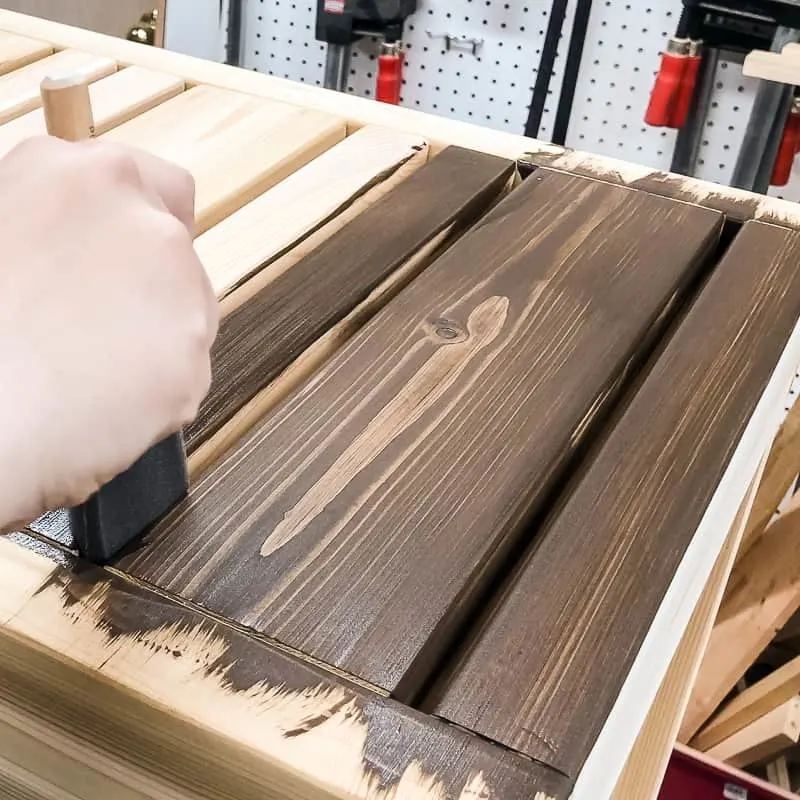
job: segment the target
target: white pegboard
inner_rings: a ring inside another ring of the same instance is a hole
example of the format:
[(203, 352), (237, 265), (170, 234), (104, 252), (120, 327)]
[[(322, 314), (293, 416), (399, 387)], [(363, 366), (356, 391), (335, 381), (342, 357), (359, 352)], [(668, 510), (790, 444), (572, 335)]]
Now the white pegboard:
[[(582, 68), (576, 87), (575, 104), (566, 145), (594, 153), (620, 158), (664, 170), (669, 169), (677, 132), (644, 126), (643, 117), (665, 40), (674, 32), (682, 4), (679, 0), (647, 0), (643, 2), (605, 0), (594, 5), (585, 47)], [(755, 96), (758, 81), (743, 76), (740, 63), (720, 59), (695, 170), (696, 177), (729, 185)], [(796, 169), (789, 186), (769, 190), (771, 194), (800, 202), (800, 172)]]
[[(421, 0), (419, 10), (406, 26), (404, 40), (405, 49), (404, 84), (400, 103), (420, 110), (500, 129), (519, 131), (523, 130), (550, 11), (550, 2), (543, 0), (524, 2), (493, 2), (489, 0)], [(242, 66), (287, 78), (320, 85), (322, 78), (326, 47), (314, 39), (315, 3), (292, 0), (247, 0), (244, 17)], [(365, 39), (353, 46), (348, 91), (367, 97), (374, 95), (377, 42)], [(547, 138), (552, 128), (554, 107), (560, 86), (560, 69), (557, 65), (551, 82), (549, 102), (545, 108), (539, 138)], [(475, 56), (468, 48), (446, 49), (443, 34), (483, 40)], [(569, 40), (573, 2), (569, 4), (561, 44)]]
[[(550, 0), (420, 0), (419, 9), (406, 25), (406, 55), (402, 104), (419, 110), (521, 134), (526, 119), (551, 6)], [(657, 169), (669, 169), (676, 132), (648, 127), (642, 121), (665, 41), (675, 30), (682, 0), (594, 0), (566, 145), (589, 152), (619, 158)], [(241, 66), (302, 82), (321, 84), (326, 46), (314, 39), (315, 3), (311, 0), (244, 0)], [(696, 169), (698, 178), (729, 184), (758, 83), (742, 76), (739, 63), (720, 61)], [(219, 29), (219, 0), (169, 0), (166, 29), (167, 46), (204, 57), (221, 58), (224, 51), (224, 30)], [(353, 47), (348, 91), (370, 98), (374, 91), (376, 42), (364, 39)], [(539, 137), (549, 141), (574, 9), (570, 1)], [(429, 32), (484, 40), (476, 56), (464, 49), (445, 50), (443, 39), (430, 38)], [(800, 202), (800, 163), (787, 187), (769, 190), (771, 194)], [(198, 34), (197, 16), (208, 17)]]

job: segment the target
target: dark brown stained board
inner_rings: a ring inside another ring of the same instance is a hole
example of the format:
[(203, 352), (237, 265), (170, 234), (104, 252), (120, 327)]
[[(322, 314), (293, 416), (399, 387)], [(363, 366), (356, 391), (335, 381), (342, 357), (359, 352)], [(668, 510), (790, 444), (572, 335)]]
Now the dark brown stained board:
[(445, 718), (548, 763), (575, 778), (607, 718), (659, 606), (800, 314), (800, 233), (761, 223), (747, 222), (622, 413), (590, 459), (589, 466), (543, 532), (499, 603), (476, 629), (425, 706)]
[(544, 171), (529, 178), (360, 330), (321, 370), (261, 422), (194, 485), (190, 498), (142, 540), (139, 550), (119, 559), (116, 566), (350, 673), (405, 700), (412, 696), (447, 647), (456, 628), (543, 498), (592, 414), (613, 397), (616, 383), (678, 288), (687, 281), (719, 235), (720, 214), (598, 182)]
[[(66, 642), (65, 649), (79, 641), (78, 654), (101, 667), (78, 670), (64, 660), (24, 646), (1, 627), (0, 702), (9, 700), (79, 738), (83, 736), (156, 775), (168, 775), (184, 789), (202, 797), (262, 800), (266, 797), (334, 797), (318, 787), (345, 784), (354, 800), (391, 800), (403, 779), (404, 796), (467, 800), (477, 797), (487, 800), (566, 800), (572, 783), (552, 769), (352, 684), (188, 606), (91, 565), (20, 533), (9, 538), (52, 562), (52, 574), (16, 617), (18, 627), (34, 620), (36, 630)], [(308, 752), (299, 770), (318, 788), (283, 794), (280, 769), (291, 769), (290, 756)], [(203, 723), (229, 719), (233, 735), (253, 736), (258, 746), (244, 749)], [(161, 702), (152, 706), (131, 693), (155, 686)], [(106, 666), (122, 649), (129, 654), (122, 664)], [(129, 681), (124, 691), (106, 679)], [(197, 696), (196, 714), (184, 708)], [(268, 766), (259, 758), (258, 749), (273, 761)], [(160, 657), (168, 660), (163, 671), (155, 667)], [(313, 757), (323, 747), (327, 757)], [(194, 665), (180, 670), (182, 660)], [(333, 748), (339, 757), (328, 757)]]
[(449, 146), (308, 255), (222, 320), (212, 353), (213, 383), (196, 419), (186, 430), (187, 449), (191, 452), (323, 334), (346, 315), (379, 284), (435, 236), (453, 225), (466, 226), (496, 200), (514, 173), (514, 162), (465, 149)]

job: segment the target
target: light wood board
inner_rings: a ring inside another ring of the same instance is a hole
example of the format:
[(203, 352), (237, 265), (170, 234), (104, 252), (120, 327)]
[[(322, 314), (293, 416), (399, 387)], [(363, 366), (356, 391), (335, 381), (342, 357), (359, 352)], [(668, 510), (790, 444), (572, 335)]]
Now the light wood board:
[(16, 70), (53, 53), (52, 45), (25, 37), (3, 32), (0, 36), (0, 76)]
[(488, 796), (511, 800), (568, 800), (569, 782), (555, 772), (343, 680), (199, 611), (24, 537), (0, 538), (0, 650), (0, 777), (4, 774), (3, 757), (13, 762), (5, 777), (19, 785), (34, 770), (36, 781), (58, 788), (57, 800), (93, 800), (164, 800), (395, 800), (399, 798), (468, 800)]
[(76, 50), (65, 50), (36, 61), (24, 67), (0, 77), (0, 124), (1, 124), (41, 106), (40, 83), (46, 76), (56, 76), (80, 71), (86, 76), (87, 80), (94, 81), (112, 74), (118, 68), (114, 59)]
[(186, 168), (193, 174), (196, 184), (196, 234), (201, 234), (344, 138), (346, 131), (345, 121), (333, 116), (214, 87), (198, 86), (190, 89), (105, 134), (103, 139), (139, 147)]
[(346, 207), (374, 184), (388, 177), (406, 161), (427, 147), (421, 137), (385, 128), (369, 126), (348, 137), (291, 174), (276, 185), (197, 238), (196, 249), (208, 273), (218, 298), (222, 299), (258, 271), (263, 270)]
[[(89, 91), (96, 135), (100, 135), (178, 94), (184, 90), (184, 82), (181, 78), (133, 66), (118, 71), (89, 85)], [(0, 126), (0, 158), (22, 141), (32, 136), (47, 134), (43, 110), (38, 108)]]

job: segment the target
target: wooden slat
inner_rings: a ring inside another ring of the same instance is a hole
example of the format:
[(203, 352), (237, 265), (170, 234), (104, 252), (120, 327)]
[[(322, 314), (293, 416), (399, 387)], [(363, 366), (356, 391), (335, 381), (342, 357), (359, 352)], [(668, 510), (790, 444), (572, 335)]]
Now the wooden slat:
[(762, 763), (775, 757), (798, 742), (800, 738), (800, 698), (794, 697), (752, 722), (708, 751), (710, 757), (723, 761), (736, 768), (740, 768)]
[(54, 52), (54, 48), (48, 43), (6, 32), (0, 32), (0, 75), (4, 75), (50, 55)]
[(208, 273), (218, 298), (222, 299), (258, 271), (265, 268), (346, 207), (373, 185), (388, 177), (417, 153), (427, 149), (422, 137), (370, 126), (346, 138), (196, 239), (196, 250)]
[[(524, 182), (346, 344), (330, 362), (241, 441), (234, 450), (194, 486), (192, 498), (150, 536), (139, 553), (123, 558), (119, 566), (405, 698), (414, 692), (444, 650), (482, 586), (517, 537), (594, 415), (614, 393), (616, 382), (680, 286), (688, 280), (719, 234), (721, 215), (601, 183), (543, 171)], [(679, 254), (674, 254), (676, 228), (681, 230)]]
[[(184, 82), (181, 78), (132, 66), (118, 71), (89, 85), (89, 89), (96, 135), (100, 135), (178, 94), (184, 90)], [(44, 115), (40, 107), (0, 126), (0, 158), (25, 139), (32, 136), (46, 134)]]
[[(426, 705), (441, 716), (548, 763), (576, 778), (612, 712), (629, 731), (632, 716), (615, 703), (648, 634), (652, 654), (660, 641), (653, 621), (667, 596), (672, 604), (660, 617), (665, 627), (684, 598), (671, 591), (671, 585), (742, 435), (791, 336), (800, 312), (800, 234), (759, 223), (747, 223), (610, 431), (511, 581), (477, 629), (480, 638), (469, 640)], [(661, 679), (657, 669), (647, 668), (647, 675), (638, 672), (626, 695), (630, 704), (649, 705), (640, 692)], [(661, 662), (667, 665), (675, 645), (663, 643)]]
[(183, 166), (193, 173), (196, 183), (196, 231), (199, 235), (344, 138), (347, 129), (344, 120), (322, 113), (209, 86), (197, 86), (105, 134), (104, 139), (137, 146)]
[(690, 743), (693, 748), (700, 751), (706, 751), (800, 693), (800, 655), (793, 659), (767, 676), (746, 689), (725, 705), (722, 709), (697, 735)]
[[(463, 227), (496, 201), (514, 173), (513, 162), (458, 148), (449, 148), (433, 159), (299, 263), (280, 274), (259, 293), (223, 319), (212, 353), (213, 387), (201, 405), (197, 418), (186, 430), (187, 447), (190, 452), (227, 422), (233, 414), (378, 286), (437, 235), (453, 226)], [(404, 134), (394, 134), (406, 142), (405, 159), (413, 155), (414, 138)], [(276, 208), (263, 218), (267, 241), (273, 224), (269, 217), (279, 213)], [(355, 147), (366, 154), (367, 137)], [(237, 255), (233, 240), (228, 247)]]
[(567, 800), (570, 782), (555, 772), (327, 673), (184, 605), (15, 534), (12, 541), (0, 539), (0, 651), (0, 781), (25, 785), (23, 769), (59, 792), (47, 796), (80, 800), (147, 798), (184, 800), (292, 798), (296, 800), (387, 800), (394, 798), (501, 798), (505, 800)]
[(771, 449), (765, 472), (743, 540), (736, 559), (741, 560), (749, 549), (759, 541), (800, 473), (800, 403), (794, 402), (780, 428)]
[(731, 575), (693, 691), (681, 732), (683, 742), (689, 740), (710, 717), (778, 631), (800, 607), (800, 495), (795, 495), (786, 509), (775, 520), (737, 563)]
[(15, 71), (0, 77), (0, 125), (41, 106), (40, 87), (41, 82), (47, 75), (57, 75), (80, 70), (90, 82), (108, 76), (117, 70), (117, 64), (113, 59), (75, 50), (64, 50), (36, 61)]

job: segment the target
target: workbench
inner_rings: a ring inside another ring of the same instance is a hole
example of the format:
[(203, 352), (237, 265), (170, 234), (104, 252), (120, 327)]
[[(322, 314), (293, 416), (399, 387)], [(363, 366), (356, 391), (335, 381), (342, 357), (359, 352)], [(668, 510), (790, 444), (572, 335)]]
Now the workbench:
[(47, 74), (80, 69), (91, 75), (95, 136), (144, 148), (189, 167), (197, 181), (197, 248), (222, 306), (212, 389), (186, 434), (192, 483), (189, 496), (133, 549), (103, 568), (78, 559), (60, 509), (0, 541), (0, 795), (24, 798), (236, 798), (370, 798), (546, 800), (655, 797), (730, 573), (757, 497), (776, 493), (767, 460), (800, 359), (800, 206), (645, 168), (3, 11), (0, 15), (0, 154), (43, 127), (37, 84)]

